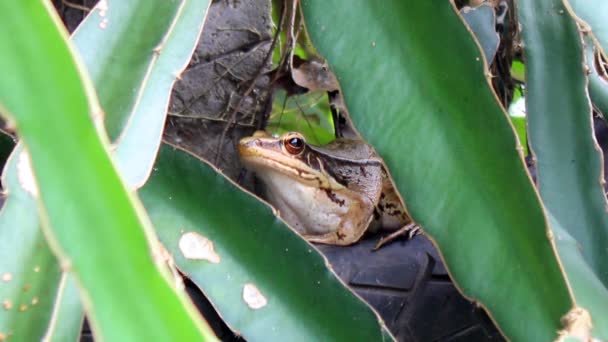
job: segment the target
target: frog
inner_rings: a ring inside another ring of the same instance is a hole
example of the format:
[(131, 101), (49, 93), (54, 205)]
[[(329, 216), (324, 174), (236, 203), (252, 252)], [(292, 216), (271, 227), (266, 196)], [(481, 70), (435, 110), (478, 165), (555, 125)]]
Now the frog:
[(411, 236), (418, 232), (417, 226), (412, 220), (405, 209), (388, 174), (383, 161), (371, 145), (360, 139), (338, 138), (323, 146), (316, 146), (308, 143), (303, 135), (297, 132), (289, 132), (276, 137), (264, 131), (256, 131), (252, 136), (243, 138), (238, 142), (237, 149), (242, 163), (248, 170), (253, 171), (263, 186), (262, 197), (271, 204), (288, 224), (310, 242), (345, 246), (357, 242), (366, 232), (382, 230), (394, 231), (393, 238), (397, 233), (409, 231)]

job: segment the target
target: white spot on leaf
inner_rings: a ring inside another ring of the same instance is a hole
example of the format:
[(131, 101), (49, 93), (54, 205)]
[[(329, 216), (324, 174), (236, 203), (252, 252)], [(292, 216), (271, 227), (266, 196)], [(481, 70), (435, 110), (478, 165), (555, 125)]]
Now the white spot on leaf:
[(7, 282), (11, 281), (13, 276), (12, 275), (11, 273), (4, 273), (2, 276), (2, 280), (5, 282)]
[(108, 19), (106, 18), (104, 18), (104, 20), (103, 18), (99, 24), (99, 26), (101, 29), (105, 29), (106, 28), (108, 23)]
[(243, 293), (243, 299), (250, 308), (256, 310), (261, 308), (267, 305), (267, 300), (264, 296), (259, 290), (256, 286), (250, 283), (244, 284)]
[(100, 0), (97, 5), (97, 9), (99, 10), (99, 14), (102, 18), (103, 17), (107, 14), (108, 7), (108, 3), (107, 0)]
[(7, 299), (3, 301), (3, 305), (4, 309), (9, 310), (13, 307), (12, 301)]
[(23, 189), (34, 197), (38, 197), (38, 190), (32, 170), (29, 155), (24, 151), (22, 151), (19, 156), (18, 162), (17, 166), (18, 178), (20, 185)]
[(212, 263), (219, 263), (221, 259), (219, 255), (215, 251), (213, 242), (200, 234), (195, 232), (189, 232), (182, 235), (179, 241), (179, 248), (185, 258), (199, 260), (206, 260)]

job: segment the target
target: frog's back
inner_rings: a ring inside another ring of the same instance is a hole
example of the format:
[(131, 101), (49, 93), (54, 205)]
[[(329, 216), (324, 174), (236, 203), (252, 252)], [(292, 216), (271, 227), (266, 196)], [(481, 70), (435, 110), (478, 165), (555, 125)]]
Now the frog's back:
[(309, 145), (313, 150), (326, 155), (330, 155), (334, 158), (339, 159), (342, 161), (350, 161), (354, 163), (366, 163), (373, 162), (381, 164), (381, 160), (372, 146), (361, 140), (348, 139), (344, 138), (339, 138), (324, 146), (315, 146)]
[(373, 203), (377, 203), (374, 218), (374, 225), (387, 230), (393, 230), (398, 229), (411, 221), (397, 194), (393, 183), (389, 177), (382, 160), (372, 146), (361, 140), (338, 139), (323, 147), (313, 147), (318, 150), (330, 152), (337, 159), (351, 160), (353, 163), (346, 163), (341, 167), (329, 168), (334, 171), (334, 177), (349, 188), (354, 189), (367, 195)]

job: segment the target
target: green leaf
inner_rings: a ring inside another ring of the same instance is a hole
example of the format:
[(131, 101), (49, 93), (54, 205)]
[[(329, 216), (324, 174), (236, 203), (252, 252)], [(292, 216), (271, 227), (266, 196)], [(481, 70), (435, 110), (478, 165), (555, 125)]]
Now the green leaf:
[(157, 153), (159, 149), (172, 87), (177, 78), (187, 65), (201, 33), (206, 13), (209, 4), (209, 0), (185, 0), (182, 5), (163, 39), (162, 46), (158, 46), (154, 53), (159, 55), (151, 64), (146, 75), (141, 81), (142, 90), (138, 97), (136, 105), (130, 114), (129, 123), (125, 126), (117, 143), (116, 156), (121, 175), (127, 184), (139, 187), (144, 184), (151, 171)]
[[(188, 63), (202, 29), (209, 0), (185, 0), (183, 1), (138, 1), (118, 2), (108, 7), (98, 5), (85, 20), (74, 35), (73, 40), (83, 55), (99, 94), (100, 100), (106, 112), (106, 126), (117, 147), (115, 153), (122, 178), (132, 187), (138, 187), (144, 184), (150, 172), (160, 144), (172, 85)], [(100, 24), (106, 28), (99, 30)]]
[(498, 33), (496, 31), (496, 17), (493, 6), (488, 3), (482, 3), (480, 6), (473, 8), (467, 6), (461, 10), (461, 14), (466, 23), (471, 29), (476, 38), (479, 42), (485, 57), (486, 63), (490, 64), (494, 58), (494, 57), (499, 46), (500, 40)]
[(346, 103), (356, 125), (362, 134), (383, 155), (412, 216), (437, 243), (454, 280), (465, 295), (478, 301), (487, 308), (506, 336), (513, 340), (546, 341), (555, 339), (560, 326), (560, 317), (572, 307), (571, 299), (547, 235), (547, 224), (536, 194), (524, 167), (519, 143), (484, 75), (487, 71), (481, 53), (450, 2), (420, 1), (406, 3), (402, 1), (367, 2), (304, 0), (302, 4), (309, 33), (318, 50), (328, 61), (340, 80)]
[(63, 273), (60, 282), (52, 318), (44, 340), (47, 341), (78, 341), (80, 338), (84, 317), (84, 311), (83, 306), (79, 297), (79, 290), (73, 275), (67, 273)]
[[(606, 58), (606, 52), (608, 48), (608, 20), (606, 20), (608, 16), (608, 2), (601, 0), (562, 0), (566, 5), (570, 6), (576, 16), (584, 21), (590, 30), (594, 38), (598, 40), (603, 50), (603, 53)], [(562, 5), (561, 10), (565, 12), (565, 8)]]
[(283, 90), (279, 90), (275, 92), (273, 102), (272, 111), (269, 117), (266, 129), (269, 133), (280, 135), (287, 132), (297, 131), (303, 134), (309, 142), (315, 145), (325, 145), (335, 139), (333, 121), (327, 93), (326, 91), (318, 91), (286, 97), (287, 93)]
[(567, 273), (569, 282), (579, 306), (589, 311), (592, 315), (593, 333), (605, 341), (608, 331), (608, 325), (606, 321), (608, 316), (608, 290), (589, 265), (581, 252), (580, 243), (573, 238), (560, 224), (553, 215), (549, 214), (549, 216), (556, 243), (563, 266)]
[(131, 112), (137, 105), (137, 101), (144, 85), (142, 81), (159, 56), (155, 50), (162, 47), (163, 38), (180, 9), (182, 0), (136, 0), (134, 1), (101, 1), (89, 14), (74, 33), (72, 39), (98, 93), (100, 103), (105, 113), (105, 125), (111, 140), (117, 139), (127, 123)]
[[(573, 251), (564, 249), (562, 244), (558, 244), (558, 249), (577, 304), (590, 311), (594, 321), (594, 334), (603, 339), (608, 339), (608, 306), (597, 306), (599, 302), (608, 300), (606, 296), (598, 298), (597, 291), (588, 291), (589, 286), (601, 284), (605, 287), (608, 283), (608, 223), (607, 203), (602, 184), (603, 168), (600, 150), (595, 141), (591, 117), (591, 108), (586, 88), (587, 82), (583, 62), (584, 51), (581, 43), (582, 37), (573, 18), (569, 16), (560, 0), (523, 0), (518, 3), (525, 49), (527, 80), (526, 91), (529, 137), (532, 149), (536, 157), (538, 188), (544, 204), (556, 223), (552, 224), (555, 233), (560, 233), (559, 226), (581, 245), (582, 259), (570, 260)], [(585, 278), (580, 279), (582, 270), (580, 264), (584, 261), (587, 265), (588, 271)]]
[[(6, 286), (0, 286), (0, 297), (3, 307), (0, 311), (0, 335), (21, 340), (38, 340), (47, 339), (60, 341), (77, 340), (80, 334), (84, 314), (78, 293), (73, 280), (66, 287), (60, 272), (56, 258), (51, 252), (43, 236), (38, 215), (31, 215), (38, 212), (36, 200), (29, 192), (28, 181), (32, 179), (26, 172), (27, 156), (21, 147), (13, 148), (15, 142), (8, 135), (0, 134), (1, 160), (7, 160), (2, 181), (7, 197), (0, 213), (0, 278), (9, 277)], [(8, 155), (11, 150), (15, 151), (9, 159)], [(54, 327), (50, 328), (50, 322), (54, 322)], [(18, 173), (19, 167), (22, 172)]]
[[(372, 310), (347, 289), (327, 267), (325, 259), (309, 244), (304, 241), (273, 214), (272, 210), (250, 194), (245, 193), (211, 167), (186, 153), (166, 145), (161, 148), (154, 171), (146, 185), (140, 191), (140, 195), (157, 229), (160, 239), (173, 256), (178, 267), (201, 288), (229, 325), (248, 340), (327, 341), (378, 341), (390, 338)], [(259, 309), (251, 309), (243, 298), (246, 283), (255, 286), (268, 303)], [(196, 259), (188, 253), (199, 254), (201, 259)]]
[[(31, 190), (31, 183), (28, 187), (28, 176), (24, 169), (24, 163), (27, 163), (27, 156), (21, 152), (22, 148), (16, 148), (8, 162), (3, 174), (2, 185), (9, 195), (0, 212), (0, 306), (0, 336), (12, 339), (26, 341), (39, 341), (45, 334), (51, 315), (61, 273), (58, 263), (45, 242), (40, 226), (35, 199), (24, 188)], [(19, 179), (17, 175), (18, 162), (22, 170)]]
[[(153, 232), (136, 199), (126, 191), (94, 126), (89, 112), (99, 113), (91, 87), (85, 75), (78, 70), (64, 33), (60, 31), (60, 24), (49, 3), (28, 2), (0, 2), (0, 19), (6, 26), (0, 33), (0, 45), (5, 48), (0, 56), (0, 110), (13, 117), (23, 142), (30, 154), (32, 167), (39, 190), (39, 204), (42, 226), (53, 250), (61, 259), (61, 263), (74, 274), (81, 290), (81, 294), (96, 337), (105, 340), (199, 340), (213, 337), (185, 300), (183, 292), (179, 294), (170, 286), (168, 276), (154, 261), (150, 244), (154, 243)], [(33, 92), (37, 94), (36, 101), (29, 100)]]
[[(168, 65), (186, 64), (198, 36), (208, 1), (186, 1), (179, 9), (173, 22), (154, 19), (150, 25), (151, 19), (140, 15), (129, 21), (123, 21), (101, 30), (102, 22), (128, 16), (130, 11), (134, 13), (147, 12), (131, 3), (119, 3), (114, 5), (101, 16), (102, 8), (98, 7), (83, 23), (74, 37), (75, 41), (92, 54), (86, 54), (88, 65), (98, 73), (98, 82), (101, 87), (112, 86), (112, 82), (107, 83), (107, 74), (114, 75), (134, 82), (139, 74), (146, 82), (147, 88), (140, 94), (122, 89), (125, 94), (131, 94), (131, 97), (122, 97), (124, 107), (127, 107), (139, 97), (133, 110), (138, 109), (138, 116), (132, 119), (129, 128), (136, 134), (123, 134), (117, 153), (123, 156), (126, 149), (135, 158), (128, 159), (130, 166), (124, 168), (128, 173), (122, 176), (129, 180), (129, 184), (139, 183), (149, 172), (159, 144), (171, 85), (180, 68), (173, 70)], [(61, 282), (66, 285), (60, 287), (65, 293), (57, 294), (61, 301), (56, 302), (57, 308), (48, 305), (43, 308), (50, 312), (54, 310), (53, 328), (48, 331), (46, 337), (55, 340), (77, 340), (82, 322), (82, 309), (74, 280)], [(30, 324), (22, 324), (29, 333), (38, 334), (34, 339), (40, 339), (40, 329), (45, 329), (49, 319), (29, 320)], [(149, 41), (151, 32), (158, 34), (157, 41), (163, 41), (166, 52), (145, 50), (141, 44)], [(168, 25), (164, 29), (173, 32), (172, 36), (162, 38), (163, 30), (151, 30), (164, 22)], [(118, 115), (110, 116), (109, 126), (121, 128)], [(38, 277), (49, 288), (57, 288), (57, 283), (43, 277)], [(143, 66), (150, 64), (144, 75), (140, 75), (137, 68), (132, 67), (138, 63)], [(11, 222), (20, 222), (17, 217), (12, 216), (7, 219), (9, 225), (6, 230), (15, 229)], [(46, 251), (51, 264), (55, 257), (49, 253), (45, 242), (40, 242), (45, 246), (41, 248)], [(129, 57), (116, 64), (114, 58), (129, 53)], [(143, 116), (141, 108), (145, 108), (145, 123), (137, 122), (135, 118)], [(139, 32), (146, 35), (144, 40), (134, 36), (131, 32)], [(123, 45), (127, 40), (134, 51), (126, 51)], [(11, 247), (27, 250), (25, 245), (13, 243)], [(199, 25), (199, 29), (181, 33), (185, 29)], [(37, 210), (32, 200), (29, 206), (30, 213)], [(108, 99), (100, 99), (115, 105), (116, 98)], [(7, 136), (2, 134), (2, 142), (6, 141), (14, 145)], [(141, 148), (140, 142), (145, 142), (151, 148)], [(130, 82), (121, 82), (120, 87), (130, 86)], [(28, 225), (34, 229), (39, 229), (37, 223)], [(173, 13), (165, 11), (161, 14), (170, 17)], [(131, 153), (134, 146), (139, 148), (137, 153)], [(153, 136), (157, 135), (156, 139), (146, 137), (146, 133)], [(131, 113), (125, 111), (119, 114), (124, 116)], [(112, 96), (113, 92), (103, 92), (108, 96)], [(31, 323), (40, 326), (37, 331)], [(15, 334), (24, 336), (19, 329)], [(144, 2), (149, 7), (154, 2)], [(160, 14), (152, 12), (152, 17)], [(155, 92), (150, 97), (151, 89)], [(143, 27), (134, 30), (139, 25)], [(176, 35), (181, 37), (175, 40)], [(164, 9), (157, 7), (151, 9)]]
[(521, 82), (525, 82), (525, 66), (522, 61), (514, 60), (511, 65), (510, 73), (513, 78)]

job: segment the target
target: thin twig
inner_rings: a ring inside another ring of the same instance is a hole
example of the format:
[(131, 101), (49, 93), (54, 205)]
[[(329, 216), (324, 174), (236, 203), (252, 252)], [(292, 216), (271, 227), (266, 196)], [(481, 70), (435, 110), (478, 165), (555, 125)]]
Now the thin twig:
[[(220, 153), (227, 133), (231, 126), (235, 123), (236, 119), (236, 114), (240, 108), (245, 99), (253, 90), (258, 79), (264, 72), (265, 67), (272, 60), (273, 51), (279, 36), (280, 36), (280, 28), (274, 36), (271, 44), (263, 63), (260, 67), (257, 74), (252, 80), (249, 86), (232, 112), (228, 123), (222, 133), (219, 140), (216, 152), (215, 163), (217, 164), (219, 160)], [(282, 27), (285, 15), (286, 9), (284, 5), (280, 15), (279, 22), (279, 28)]]
[(71, 2), (66, 0), (62, 0), (62, 4), (63, 4), (68, 7), (72, 8), (86, 12), (90, 12), (91, 10), (92, 9), (85, 6), (77, 4)]

